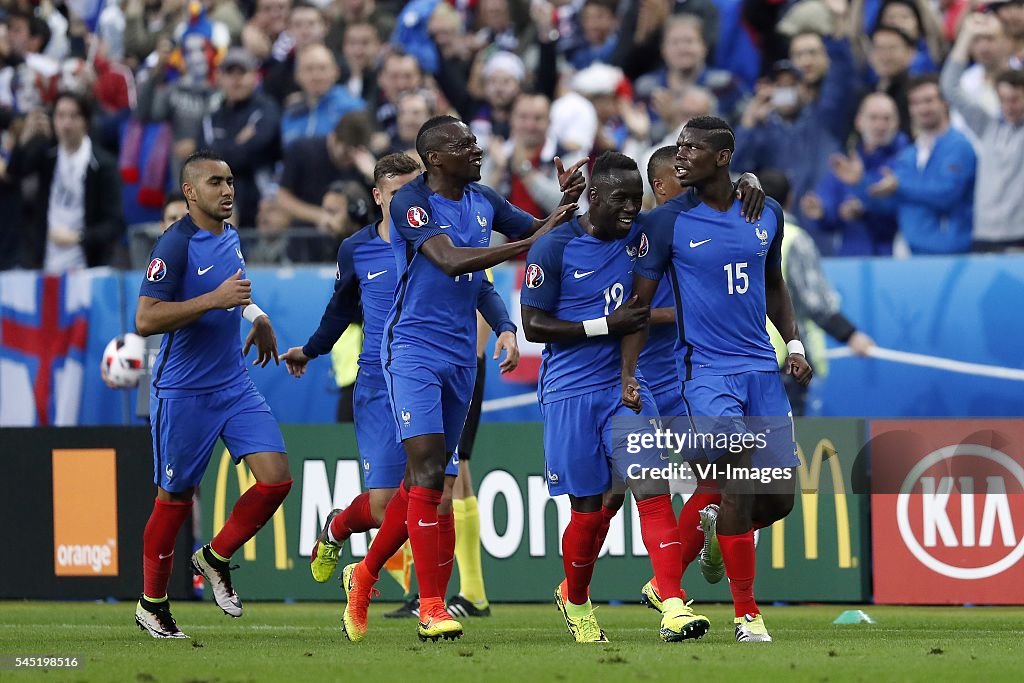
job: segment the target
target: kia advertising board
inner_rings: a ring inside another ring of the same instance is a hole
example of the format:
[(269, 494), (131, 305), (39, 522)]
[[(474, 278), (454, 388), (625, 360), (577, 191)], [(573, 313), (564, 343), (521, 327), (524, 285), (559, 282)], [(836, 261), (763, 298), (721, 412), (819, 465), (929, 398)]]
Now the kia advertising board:
[(1004, 420), (912, 420), (871, 422), (872, 486), (872, 529), (875, 601), (879, 603), (924, 604), (1024, 604), (1024, 436), (1024, 422)]

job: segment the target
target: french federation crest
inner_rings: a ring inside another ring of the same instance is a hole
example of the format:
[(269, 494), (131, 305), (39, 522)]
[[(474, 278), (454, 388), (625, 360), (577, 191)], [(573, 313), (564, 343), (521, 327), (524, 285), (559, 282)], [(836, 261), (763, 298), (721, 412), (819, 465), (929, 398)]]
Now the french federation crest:
[(407, 212), (407, 220), (410, 226), (414, 228), (419, 228), (425, 226), (429, 221), (429, 215), (426, 210), (418, 206), (412, 206)]
[(481, 227), (486, 227), (488, 223), (487, 218), (482, 216), (478, 214), (477, 213), (476, 219), (478, 223)]
[(762, 229), (758, 223), (755, 229), (755, 233), (756, 237), (760, 240), (761, 246), (768, 246), (768, 238), (769, 234), (767, 230)]

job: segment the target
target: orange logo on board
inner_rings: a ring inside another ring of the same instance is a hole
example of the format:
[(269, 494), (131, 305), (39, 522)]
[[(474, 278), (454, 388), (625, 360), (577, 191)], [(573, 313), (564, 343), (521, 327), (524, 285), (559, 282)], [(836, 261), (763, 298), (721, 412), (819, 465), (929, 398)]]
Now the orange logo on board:
[(56, 449), (52, 451), (53, 473), (54, 571), (56, 576), (118, 576), (116, 454), (115, 449)]

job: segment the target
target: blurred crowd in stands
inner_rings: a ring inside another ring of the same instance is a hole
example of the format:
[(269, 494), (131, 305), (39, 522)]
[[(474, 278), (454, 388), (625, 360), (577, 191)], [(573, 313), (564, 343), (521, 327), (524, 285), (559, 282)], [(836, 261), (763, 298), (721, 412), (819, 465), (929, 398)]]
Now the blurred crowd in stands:
[(786, 208), (826, 256), (893, 256), (1024, 250), (1024, 0), (435, 0), (0, 0), (0, 268), (40, 268), (50, 272), (102, 265), (128, 266), (129, 227), (159, 221), (161, 208), (176, 192), (180, 162), (195, 149), (209, 148), (223, 155), (235, 173), (235, 225), (247, 230), (250, 263), (284, 264), (333, 260), (339, 241), (379, 215), (370, 191), (374, 161), (389, 152), (413, 150), (416, 131), (433, 114), (453, 112), (469, 124), (486, 154), (482, 180), (537, 217), (552, 211), (560, 196), (552, 159), (570, 163), (614, 148), (633, 156), (643, 170), (654, 149), (674, 143), (682, 124), (695, 115), (718, 114), (736, 129), (735, 171), (782, 172), (791, 188)]

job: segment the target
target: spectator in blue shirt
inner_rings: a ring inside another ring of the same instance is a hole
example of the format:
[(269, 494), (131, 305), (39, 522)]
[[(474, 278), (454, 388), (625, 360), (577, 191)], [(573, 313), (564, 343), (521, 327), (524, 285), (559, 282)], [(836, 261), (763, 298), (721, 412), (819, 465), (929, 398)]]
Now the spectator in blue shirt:
[(569, 61), (576, 69), (581, 70), (596, 62), (610, 63), (618, 42), (618, 21), (616, 14), (618, 4), (617, 0), (586, 0), (580, 14), (580, 24), (584, 43), (569, 54)]
[(296, 56), (296, 80), (301, 89), (301, 100), (286, 109), (281, 122), (281, 136), (284, 147), (302, 138), (325, 136), (332, 131), (342, 116), (350, 111), (363, 110), (367, 106), (363, 100), (354, 96), (345, 88), (337, 84), (340, 71), (334, 56), (323, 44), (311, 44), (302, 49)]
[(972, 145), (964, 135), (950, 126), (948, 106), (942, 95), (936, 75), (913, 78), (907, 89), (911, 120), (917, 135), (913, 145), (906, 147), (896, 157), (890, 170), (883, 167), (881, 180), (870, 182), (858, 160), (836, 157), (833, 169), (867, 207), (874, 200), (880, 208), (887, 205), (895, 210), (898, 218), (899, 234), (894, 249), (894, 255), (967, 253), (971, 249), (973, 204), (976, 158)]

